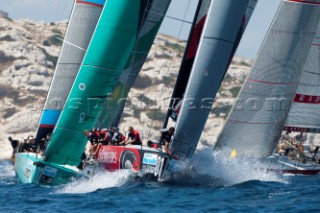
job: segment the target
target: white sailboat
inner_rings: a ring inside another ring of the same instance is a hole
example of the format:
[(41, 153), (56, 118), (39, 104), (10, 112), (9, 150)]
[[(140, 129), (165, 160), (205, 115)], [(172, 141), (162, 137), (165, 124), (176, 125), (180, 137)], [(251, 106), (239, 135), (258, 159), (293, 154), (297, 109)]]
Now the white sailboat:
[(212, 1), (209, 9), (207, 18), (195, 60), (184, 96), (183, 102), (181, 108), (176, 125), (176, 131), (170, 147), (170, 151), (181, 159), (192, 157), (194, 153), (214, 99), (219, 88), (225, 73), (229, 65), (233, 52), (239, 29), (242, 24), (243, 17), (246, 11), (249, 1), (243, 0), (235, 2), (230, 0)]
[(320, 112), (320, 107), (319, 103), (320, 99), (320, 65), (318, 60), (320, 56), (319, 45), (320, 39), (319, 35), (320, 29), (320, 25), (318, 27), (317, 33), (313, 41), (306, 63), (305, 63), (299, 80), (299, 84), (292, 104), (286, 121), (284, 129), (287, 132), (284, 134), (296, 132), (297, 136), (291, 141), (287, 141), (281, 140), (278, 145), (280, 150), (285, 152), (276, 153), (274, 157), (276, 162), (277, 162), (281, 165), (276, 168), (280, 169), (286, 173), (301, 174), (315, 174), (320, 172), (320, 165), (316, 158), (319, 149), (311, 143), (305, 139), (303, 140), (297, 140), (300, 135), (304, 136), (308, 133), (313, 134), (320, 134), (320, 124), (319, 120)]
[[(285, 0), (281, 4), (278, 10), (277, 14), (261, 47), (254, 65), (241, 90), (231, 112), (215, 146), (215, 150), (222, 150), (228, 158), (231, 154), (239, 156), (256, 158), (261, 159), (268, 157), (273, 153), (277, 145), (283, 129), (290, 109), (303, 74), (304, 66), (308, 61), (312, 46), (314, 37), (317, 31), (320, 15), (320, 1), (307, 1)], [(281, 167), (275, 167), (271, 167), (277, 170)], [(282, 167), (282, 171), (287, 170)]]
[[(176, 124), (176, 130), (171, 143), (170, 148), (171, 155), (169, 160), (166, 158), (158, 159), (159, 176), (159, 180), (165, 179), (165, 170), (170, 167), (170, 163), (173, 163), (172, 158), (181, 160), (191, 158), (195, 151), (206, 121), (213, 103), (216, 94), (219, 88), (226, 71), (227, 70), (239, 41), (238, 37), (240, 28), (244, 29), (244, 19), (246, 14), (247, 8), (253, 9), (256, 3), (248, 0), (235, 1), (229, 0), (216, 0), (211, 2), (208, 12), (206, 22), (204, 26), (200, 42), (185, 92), (178, 118)], [(249, 18), (253, 12), (251, 11)]]

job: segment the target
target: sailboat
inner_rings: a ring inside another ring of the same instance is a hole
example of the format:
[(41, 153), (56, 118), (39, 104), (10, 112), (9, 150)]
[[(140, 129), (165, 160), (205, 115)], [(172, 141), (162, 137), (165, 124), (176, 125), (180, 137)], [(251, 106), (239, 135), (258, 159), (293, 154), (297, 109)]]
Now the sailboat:
[[(57, 184), (70, 181), (70, 179), (86, 176), (76, 168), (80, 163), (80, 159), (87, 143), (87, 139), (83, 134), (83, 130), (89, 129), (96, 124), (100, 114), (100, 110), (96, 110), (96, 104), (103, 103), (115, 87), (117, 81), (121, 75), (133, 51), (139, 30), (148, 1), (116, 0), (108, 0), (103, 7), (103, 0), (87, 0), (85, 1), (77, 1), (73, 11), (75, 13), (77, 7), (90, 6), (99, 8), (103, 8), (97, 24), (86, 51), (67, 98), (66, 99), (63, 110), (59, 113), (57, 121), (53, 119), (51, 124), (55, 125), (50, 141), (43, 155), (32, 153), (17, 153), (15, 159), (15, 170), (19, 179), (23, 183), (44, 183)], [(48, 117), (44, 114), (41, 119)], [(69, 78), (70, 82), (72, 82), (72, 77)], [(78, 64), (80, 56), (76, 61)], [(60, 63), (64, 60), (59, 59)], [(48, 118), (54, 118), (49, 115)]]
[[(35, 140), (38, 143), (49, 134), (51, 134), (59, 117), (67, 98), (68, 92), (71, 88), (78, 72), (93, 33), (102, 11), (105, 0), (93, 0), (83, 1), (77, 0), (74, 3), (68, 26), (60, 53), (59, 59), (55, 71), (41, 116)], [(60, 182), (67, 180), (66, 176), (80, 176), (80, 171), (77, 169), (72, 167), (64, 168), (67, 172), (59, 172), (57, 175), (57, 171), (62, 169), (57, 169), (54, 167), (65, 167), (60, 165), (46, 166), (47, 164), (42, 162), (42, 158), (39, 154), (33, 153), (16, 153), (15, 168), (17, 176), (22, 183), (27, 183), (52, 182), (54, 178)], [(38, 166), (33, 165), (38, 163)]]
[[(249, 20), (256, 1), (247, 1), (243, 0), (238, 2), (230, 1), (212, 1), (209, 9), (207, 18), (202, 35), (201, 39), (188, 82), (184, 93), (184, 97), (176, 124), (176, 131), (170, 147), (170, 151), (181, 159), (191, 158), (195, 151), (214, 99), (227, 69), (234, 54), (236, 48), (239, 43), (239, 35), (242, 35), (246, 23), (245, 19)], [(248, 18), (246, 13), (249, 9)]]
[[(217, 53), (223, 49), (224, 53), (222, 57), (219, 57), (219, 63), (216, 61), (213, 62), (220, 65), (222, 58), (224, 62), (219, 70), (220, 74), (212, 73), (217, 79), (222, 78), (217, 82), (214, 83), (220, 84), (224, 74), (230, 62), (230, 58), (239, 42), (238, 36), (240, 30), (242, 36), (244, 24), (248, 22), (243, 18), (246, 10), (250, 11), (246, 20), (249, 20), (256, 2), (251, 0), (251, 4), (244, 0), (237, 3), (230, 1), (213, 1), (203, 0), (199, 2), (192, 28), (191, 34), (189, 37), (185, 55), (181, 66), (180, 73), (190, 73), (193, 62), (196, 51), (198, 50), (198, 54), (206, 50), (206, 54), (211, 51)], [(123, 147), (115, 146), (103, 146), (97, 155), (98, 162), (107, 170), (116, 170), (126, 168), (133, 168), (134, 171), (142, 171), (155, 176), (160, 180), (162, 179), (162, 173), (165, 168), (166, 160), (170, 157), (165, 153), (160, 150), (142, 146), (133, 145)], [(183, 157), (190, 157), (191, 153), (187, 156), (182, 155), (186, 153), (177, 153), (179, 146), (181, 150), (188, 148), (186, 139), (185, 144), (179, 144), (174, 136), (171, 148), (173, 155), (179, 156), (179, 159), (183, 159)], [(203, 45), (198, 48), (198, 44), (203, 26), (205, 31), (202, 36), (204, 41)], [(205, 62), (217, 56), (211, 53), (207, 58), (199, 63)], [(204, 79), (196, 79), (196, 75), (191, 77), (189, 83), (196, 81), (200, 82)], [(220, 39), (229, 39), (225, 45), (219, 42)], [(210, 24), (204, 25), (206, 17)], [(215, 45), (220, 46), (221, 49), (215, 49)], [(187, 82), (183, 82), (184, 88)], [(179, 127), (179, 119), (176, 126)], [(220, 38), (215, 40), (212, 37)], [(208, 66), (213, 65), (209, 62)], [(196, 70), (191, 73), (197, 73)], [(178, 135), (181, 130), (178, 129)], [(212, 84), (209, 79), (208, 83)], [(228, 26), (230, 27), (221, 27), (223, 26)], [(199, 67), (193, 68), (194, 70)], [(233, 14), (232, 16), (227, 14)], [(199, 141), (197, 139), (195, 143)], [(222, 28), (223, 30), (219, 31)]]
[[(320, 55), (319, 46), (319, 38), (320, 26), (318, 26), (317, 34), (314, 39), (308, 55), (306, 63), (305, 63), (299, 80), (299, 84), (285, 124), (284, 131), (288, 132), (298, 132), (302, 136), (308, 133), (315, 134), (320, 133), (318, 117), (320, 111), (318, 103), (319, 103), (319, 80), (320, 68), (318, 59)], [(319, 149), (315, 147), (310, 147), (305, 151), (302, 144), (297, 147), (294, 147), (287, 141), (280, 141), (278, 146), (292, 146), (291, 148), (296, 149), (295, 157), (289, 153), (289, 157), (283, 153), (277, 153), (270, 158), (278, 164), (277, 169), (283, 171), (283, 173), (300, 174), (315, 174), (320, 173), (320, 164), (316, 161), (316, 156)]]
[[(241, 157), (260, 159), (266, 159), (273, 153), (277, 145), (288, 117), (289, 124), (291, 120), (288, 116), (290, 108), (295, 112), (296, 108), (293, 103), (298, 88), (303, 80), (304, 72), (312, 54), (312, 48), (315, 35), (318, 29), (320, 14), (320, 1), (304, 1), (286, 0), (281, 3), (274, 20), (266, 36), (253, 66), (241, 90), (223, 129), (217, 141), (214, 149), (222, 152), (227, 158), (231, 155)], [(289, 171), (293, 168), (278, 166), (271, 164), (270, 169), (285, 171)], [(300, 164), (294, 169), (301, 169)]]
[(170, 152), (173, 154), (168, 158), (161, 158), (159, 180), (165, 180), (167, 173), (166, 171), (174, 172), (175, 159), (186, 159), (191, 158), (194, 154), (202, 132), (216, 95), (233, 56), (238, 45), (244, 29), (247, 23), (245, 19), (249, 20), (257, 1), (212, 1), (209, 9), (207, 18), (201, 38), (198, 49), (187, 85), (183, 97), (183, 99), (176, 124), (176, 131), (170, 146)]
[[(116, 82), (116, 84), (108, 100), (108, 107), (104, 107), (98, 120), (95, 126), (102, 127), (114, 127), (118, 126), (123, 110), (125, 103), (120, 101), (127, 98), (129, 92), (143, 64), (147, 57), (157, 33), (169, 7), (171, 0), (152, 0), (154, 1), (149, 1), (137, 35), (137, 40), (130, 56), (128, 59), (120, 77)], [(112, 171), (122, 169), (131, 169), (136, 172), (142, 171), (149, 174), (154, 174), (157, 159), (160, 154), (159, 150), (140, 145), (117, 146), (103, 145), (96, 153), (95, 157), (101, 168)]]

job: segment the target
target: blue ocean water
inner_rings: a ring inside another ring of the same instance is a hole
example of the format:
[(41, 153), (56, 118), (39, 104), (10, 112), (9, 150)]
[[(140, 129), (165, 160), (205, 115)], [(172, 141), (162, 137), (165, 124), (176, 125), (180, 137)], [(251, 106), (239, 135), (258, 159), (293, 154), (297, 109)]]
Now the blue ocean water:
[(136, 181), (132, 173), (128, 171), (110, 172), (102, 172), (95, 175), (90, 180), (82, 180), (62, 186), (52, 186), (26, 185), (18, 183), (15, 177), (12, 162), (4, 160), (0, 161), (0, 212), (104, 212), (319, 212), (320, 204), (320, 176), (285, 176), (271, 173), (267, 173), (263, 170), (254, 169), (252, 162), (237, 164), (230, 160), (220, 161), (216, 159), (208, 151), (199, 154), (191, 163), (195, 169), (186, 169), (163, 183), (148, 181)]

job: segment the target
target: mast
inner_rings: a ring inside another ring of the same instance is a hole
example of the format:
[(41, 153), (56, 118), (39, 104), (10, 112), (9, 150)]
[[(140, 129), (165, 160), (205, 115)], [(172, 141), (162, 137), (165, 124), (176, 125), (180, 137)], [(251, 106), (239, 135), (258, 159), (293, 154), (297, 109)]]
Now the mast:
[(36, 136), (36, 141), (39, 141), (48, 134), (52, 132), (63, 108), (68, 94), (72, 86), (79, 69), (85, 53), (101, 13), (105, 0), (76, 0), (70, 17), (68, 26), (61, 49), (59, 58), (46, 100), (39, 123)]
[(179, 116), (176, 125), (176, 130), (170, 148), (171, 152), (181, 158), (186, 158), (191, 157), (194, 153), (206, 121), (210, 111), (216, 94), (229, 64), (240, 27), (243, 23), (243, 19), (249, 0), (215, 0), (211, 2), (206, 23), (205, 24), (199, 47), (191, 73), (190, 78), (185, 93)]
[(293, 131), (305, 132), (320, 133), (320, 95), (319, 97), (320, 91), (320, 52), (319, 48), (320, 44), (320, 24), (308, 55), (307, 60), (304, 66), (299, 80), (299, 84), (292, 104), (285, 125), (284, 130)]
[(180, 67), (177, 78), (175, 86), (173, 90), (169, 105), (166, 116), (163, 123), (163, 128), (166, 128), (171, 114), (173, 111), (174, 106), (179, 100), (180, 97), (181, 99), (188, 81), (192, 66), (201, 36), (207, 13), (211, 0), (199, 0), (195, 14), (192, 24), (191, 29), (189, 36), (187, 40), (188, 41), (185, 50)]
[(95, 124), (99, 127), (103, 127), (118, 126), (122, 115), (128, 94), (138, 75), (147, 57), (156, 36), (170, 4), (171, 0), (150, 0), (146, 2), (145, 9), (140, 11), (141, 13), (141, 24), (139, 27), (139, 32), (138, 36), (133, 52), (128, 60), (119, 80), (114, 88), (113, 92), (111, 97), (109, 97), (107, 102), (103, 109), (97, 124)]
[[(189, 78), (194, 61), (195, 56), (197, 51), (201, 36), (203, 27), (205, 23), (207, 13), (211, 0), (202, 0), (204, 1), (199, 1), (198, 8), (200, 11), (197, 11), (190, 36), (187, 45), (185, 54), (182, 61), (176, 83), (170, 101), (166, 116), (163, 124), (163, 128), (167, 127), (168, 120), (170, 116), (174, 120), (176, 120), (179, 114), (174, 110), (182, 100)], [(234, 55), (239, 44), (245, 29), (251, 17), (258, 0), (249, 0), (249, 3), (242, 21), (243, 21), (242, 25), (239, 28), (238, 34), (232, 52), (229, 63), (230, 63)], [(225, 74), (227, 70), (226, 68)]]
[(215, 146), (215, 150), (224, 150), (229, 157), (232, 151), (237, 153), (238, 156), (254, 157), (259, 158), (267, 157), (273, 152), (278, 141), (285, 123), (286, 118), (298, 86), (300, 76), (307, 58), (318, 24), (320, 16), (320, 0), (315, 1), (287, 0), (282, 2), (270, 28), (259, 51), (256, 61), (239, 94), (238, 99), (230, 113), (224, 128)]
[(134, 49), (142, 19), (148, 0), (133, 1), (131, 0), (108, 0), (103, 10), (78, 74), (67, 99), (66, 104), (60, 116), (50, 142), (44, 156), (45, 160), (52, 163), (74, 165), (79, 165), (81, 155), (84, 150), (87, 143), (87, 139), (83, 132), (92, 128), (96, 123), (101, 113), (101, 109), (107, 97), (112, 93)]

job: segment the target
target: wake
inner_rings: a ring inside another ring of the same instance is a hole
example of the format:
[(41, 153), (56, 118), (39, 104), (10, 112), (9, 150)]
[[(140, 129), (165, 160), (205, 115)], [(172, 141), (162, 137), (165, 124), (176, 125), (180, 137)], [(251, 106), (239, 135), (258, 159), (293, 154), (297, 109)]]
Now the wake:
[(74, 182), (68, 184), (57, 190), (57, 193), (68, 194), (81, 194), (88, 193), (96, 191), (100, 189), (104, 189), (118, 187), (122, 187), (128, 184), (133, 183), (134, 183), (134, 177), (132, 172), (128, 170), (122, 170), (118, 171), (111, 172), (105, 171), (101, 171), (87, 179), (81, 179)]
[[(197, 152), (193, 158), (187, 161), (175, 161), (170, 167), (170, 171), (167, 175), (163, 183), (184, 186), (217, 187), (226, 186), (230, 186), (250, 181), (275, 182), (284, 183), (288, 183), (288, 177), (273, 172), (267, 171), (269, 165), (268, 164), (251, 159), (223, 157), (223, 154), (218, 152), (213, 152), (212, 149), (205, 149)], [(105, 189), (119, 187), (131, 186), (137, 183), (136, 174), (129, 170), (121, 170), (112, 172), (105, 171), (101, 171), (87, 179), (81, 179), (58, 188), (57, 193), (70, 194), (77, 194), (90, 193), (101, 189)]]
[(0, 183), (3, 184), (5, 183), (8, 184), (12, 183), (15, 178), (15, 175), (13, 163), (9, 160), (0, 160)]
[(180, 184), (195, 184), (199, 185), (222, 186), (229, 186), (249, 181), (277, 182), (284, 183), (288, 183), (288, 178), (278, 173), (267, 171), (269, 166), (267, 163), (260, 162), (255, 159), (239, 158), (229, 158), (219, 152), (213, 152), (212, 149), (204, 149), (197, 152), (193, 158), (185, 162), (176, 161), (170, 174), (168, 179), (165, 181), (176, 182)]

